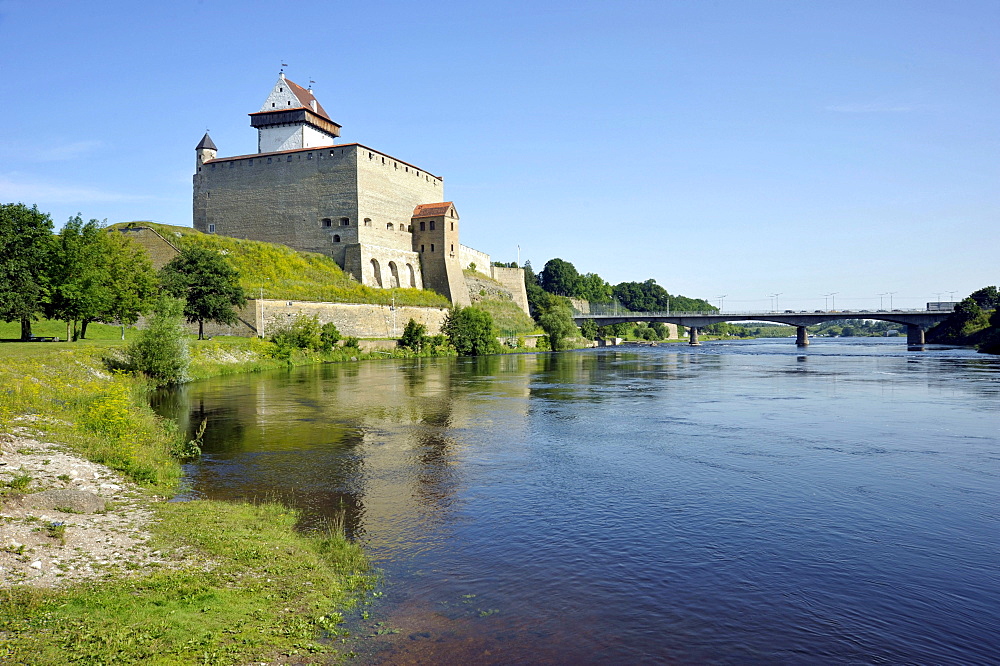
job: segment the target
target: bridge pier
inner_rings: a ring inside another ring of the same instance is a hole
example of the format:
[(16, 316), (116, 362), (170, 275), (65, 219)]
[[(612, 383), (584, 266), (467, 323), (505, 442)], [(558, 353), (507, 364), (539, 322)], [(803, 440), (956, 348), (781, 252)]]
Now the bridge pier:
[(698, 335), (699, 329), (695, 327), (689, 327), (689, 345), (696, 346), (700, 345), (700, 340), (699, 342)]
[(913, 324), (907, 324), (907, 342), (908, 346), (921, 346), (925, 344), (925, 329), (919, 325)]
[(807, 329), (806, 326), (797, 326), (796, 331), (796, 345), (800, 347), (804, 347), (809, 345)]

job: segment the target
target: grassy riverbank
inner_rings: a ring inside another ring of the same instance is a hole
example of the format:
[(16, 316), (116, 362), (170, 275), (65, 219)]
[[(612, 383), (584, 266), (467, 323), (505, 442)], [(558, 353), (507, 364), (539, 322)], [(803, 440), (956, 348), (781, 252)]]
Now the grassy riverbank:
[[(123, 343), (116, 340), (99, 339), (74, 343), (7, 343), (0, 345), (0, 427), (5, 452), (20, 452), (24, 436), (55, 444), (81, 458), (102, 463), (142, 489), (143, 502), (153, 514), (146, 550), (157, 554), (155, 565), (110, 568), (89, 582), (42, 590), (4, 576), (0, 591), (0, 662), (32, 664), (97, 663), (241, 663), (333, 650), (340, 615), (370, 582), (362, 549), (346, 540), (336, 525), (325, 534), (305, 535), (296, 532), (297, 514), (282, 506), (206, 502), (165, 503), (160, 498), (174, 493), (182, 472), (175, 453), (186, 443), (173, 422), (157, 418), (147, 404), (148, 385), (142, 379), (107, 372), (101, 359)], [(267, 358), (262, 341), (241, 340), (192, 343), (193, 374), (198, 377), (330, 360), (332, 356), (370, 356), (353, 349), (324, 355), (295, 353), (290, 360)], [(50, 514), (25, 517), (60, 538), (27, 551), (24, 545), (0, 543), (4, 557), (38, 560), (46, 566), (63, 566), (81, 546), (72, 539), (85, 516), (62, 515), (59, 508), (53, 513), (67, 522), (53, 522)], [(0, 466), (0, 503), (27, 493), (53, 488), (72, 488), (68, 473), (42, 484), (23, 471)]]

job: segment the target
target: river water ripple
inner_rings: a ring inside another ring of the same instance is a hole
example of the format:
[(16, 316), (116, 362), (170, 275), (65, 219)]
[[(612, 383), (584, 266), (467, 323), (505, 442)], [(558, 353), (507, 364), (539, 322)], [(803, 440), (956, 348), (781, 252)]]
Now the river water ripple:
[(339, 512), (386, 576), (368, 622), (355, 618), (355, 629), (379, 635), (364, 642), (360, 662), (401, 664), (518, 663), (963, 663), (1000, 663), (1000, 360), (961, 349), (934, 348), (914, 353), (896, 339), (819, 340), (803, 352), (787, 340), (507, 356), (478, 359), (430, 359), (331, 365), (205, 381), (161, 397), (157, 409), (195, 428), (203, 417), (209, 420), (204, 457), (189, 468), (190, 497), (281, 499), (304, 509), (304, 528), (317, 527)]

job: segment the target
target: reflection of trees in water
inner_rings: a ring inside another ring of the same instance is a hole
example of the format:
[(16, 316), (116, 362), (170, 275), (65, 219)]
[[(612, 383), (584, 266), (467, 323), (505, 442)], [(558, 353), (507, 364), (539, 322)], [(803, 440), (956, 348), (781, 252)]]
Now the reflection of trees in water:
[(414, 497), (421, 503), (437, 510), (448, 508), (459, 486), (459, 474), (454, 460), (458, 447), (455, 440), (435, 432), (426, 432), (418, 437), (419, 452), (416, 458), (420, 466), (415, 481)]

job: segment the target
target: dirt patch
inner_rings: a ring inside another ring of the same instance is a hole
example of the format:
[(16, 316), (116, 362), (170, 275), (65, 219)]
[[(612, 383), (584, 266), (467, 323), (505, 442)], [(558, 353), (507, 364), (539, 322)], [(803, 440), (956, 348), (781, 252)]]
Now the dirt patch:
[[(148, 528), (154, 516), (148, 505), (159, 499), (142, 493), (108, 467), (88, 461), (65, 451), (57, 445), (38, 441), (22, 429), (12, 434), (0, 434), (0, 588), (24, 585), (39, 587), (52, 587), (88, 579), (101, 579), (127, 572), (169, 565), (165, 557), (148, 546), (150, 535)], [(33, 508), (44, 502), (32, 501), (32, 494), (53, 489), (69, 489), (94, 494), (104, 501), (104, 509), (100, 511), (100, 502), (95, 502), (93, 509), (61, 504), (55, 508)], [(78, 513), (77, 510), (98, 510), (93, 513)]]

